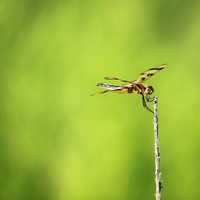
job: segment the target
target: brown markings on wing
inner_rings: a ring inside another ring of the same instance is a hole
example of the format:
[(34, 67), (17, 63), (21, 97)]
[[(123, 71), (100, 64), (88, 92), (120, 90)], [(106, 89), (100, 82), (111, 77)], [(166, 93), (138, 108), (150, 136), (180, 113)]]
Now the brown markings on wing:
[(164, 64), (163, 65), (159, 65), (161, 66), (151, 68), (140, 74), (140, 75), (136, 81), (135, 81), (136, 83), (143, 82), (147, 80), (155, 74), (166, 67), (168, 65)]

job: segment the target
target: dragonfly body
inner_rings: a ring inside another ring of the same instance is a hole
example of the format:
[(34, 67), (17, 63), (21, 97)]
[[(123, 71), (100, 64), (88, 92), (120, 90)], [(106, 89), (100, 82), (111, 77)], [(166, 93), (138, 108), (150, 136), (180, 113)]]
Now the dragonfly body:
[(152, 99), (150, 96), (154, 91), (153, 87), (149, 85), (144, 84), (143, 82), (151, 77), (156, 73), (161, 70), (165, 68), (167, 66), (164, 64), (158, 67), (154, 67), (149, 69), (142, 73), (140, 75), (137, 80), (131, 81), (125, 80), (115, 77), (106, 77), (103, 79), (110, 80), (115, 80), (120, 81), (127, 84), (119, 85), (115, 85), (107, 83), (98, 83), (97, 86), (102, 88), (106, 90), (100, 92), (100, 94), (103, 94), (109, 92), (126, 93), (130, 94), (133, 93), (141, 95), (142, 97), (143, 106), (151, 112), (154, 112), (148, 107), (147, 102), (148, 102)]

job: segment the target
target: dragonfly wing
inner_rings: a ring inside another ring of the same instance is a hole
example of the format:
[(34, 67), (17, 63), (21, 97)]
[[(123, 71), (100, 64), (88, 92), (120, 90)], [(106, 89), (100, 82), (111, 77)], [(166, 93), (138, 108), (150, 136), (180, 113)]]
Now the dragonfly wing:
[(164, 64), (163, 65), (159, 65), (161, 66), (151, 68), (140, 74), (140, 75), (136, 81), (137, 82), (142, 82), (149, 79), (151, 77), (158, 72), (163, 69), (168, 65)]
[(122, 89), (122, 86), (110, 85), (112, 84), (104, 83), (97, 83), (96, 87), (97, 86), (107, 90), (113, 91)]
[(117, 77), (104, 77), (104, 79), (109, 80), (115, 80), (127, 83), (132, 83), (132, 81), (124, 80)]

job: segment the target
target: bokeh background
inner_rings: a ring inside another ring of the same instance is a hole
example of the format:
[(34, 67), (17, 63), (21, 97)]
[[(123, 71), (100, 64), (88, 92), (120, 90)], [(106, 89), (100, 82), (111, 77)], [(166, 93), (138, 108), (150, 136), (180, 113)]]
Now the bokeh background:
[(1, 68), (0, 75), (0, 180), (0, 200), (7, 200), (123, 200), (154, 199), (154, 174), (152, 114), (143, 109), (140, 97), (136, 95), (107, 94), (91, 97), (90, 94), (98, 90), (95, 85), (103, 80), (104, 76), (115, 75), (130, 80), (135, 79), (139, 73), (153, 66), (167, 63), (169, 67), (155, 76), (148, 82), (156, 88), (155, 94), (159, 96), (159, 120), (163, 187), (162, 199), (200, 200), (199, 180), (200, 176), (200, 122), (199, 103), (200, 93), (199, 88), (200, 58), (200, 2), (196, 0), (191, 1), (183, 0), (155, 0), (151, 1), (141, 0), (68, 0), (64, 1), (42, 0), (0, 0), (0, 64)]

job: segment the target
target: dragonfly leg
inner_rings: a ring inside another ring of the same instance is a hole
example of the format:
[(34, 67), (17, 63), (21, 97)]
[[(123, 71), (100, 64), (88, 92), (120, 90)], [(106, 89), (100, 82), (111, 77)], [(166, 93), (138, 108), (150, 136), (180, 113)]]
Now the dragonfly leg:
[(153, 111), (148, 107), (147, 103), (143, 94), (142, 95), (142, 101), (144, 108), (145, 108), (149, 111), (153, 113)]
[(153, 102), (154, 101), (154, 97), (152, 97), (148, 95), (146, 97), (147, 102)]

